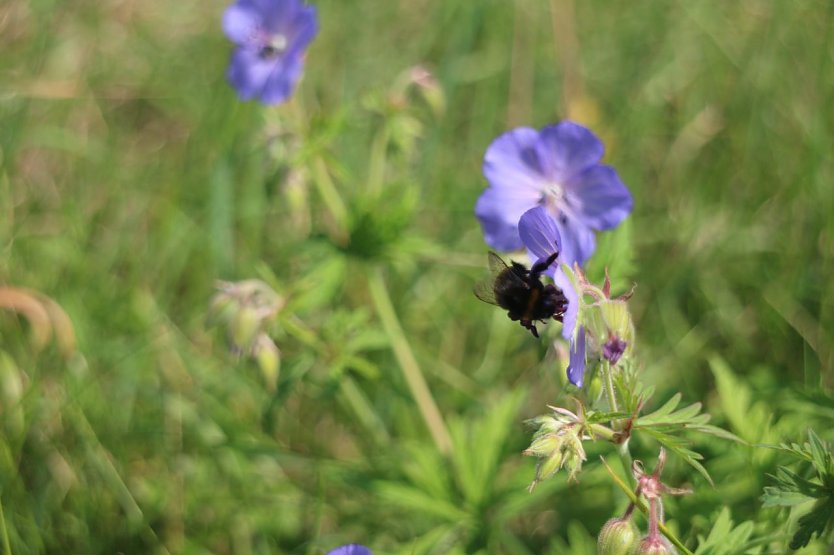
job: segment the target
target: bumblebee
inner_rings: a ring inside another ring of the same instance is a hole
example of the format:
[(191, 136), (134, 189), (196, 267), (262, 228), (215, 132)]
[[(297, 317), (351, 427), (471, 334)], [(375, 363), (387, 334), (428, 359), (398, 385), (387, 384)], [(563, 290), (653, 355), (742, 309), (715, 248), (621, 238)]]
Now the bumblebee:
[(508, 311), (509, 318), (513, 321), (519, 321), (521, 326), (527, 329), (537, 338), (539, 337), (535, 323), (539, 321), (543, 323), (550, 318), (562, 322), (568, 302), (562, 290), (554, 285), (542, 283), (540, 276), (556, 259), (559, 253), (555, 252), (545, 259), (534, 264), (529, 270), (522, 264), (512, 261), (509, 267), (495, 252), (489, 252), (488, 259), (491, 277), (477, 284), (474, 289), (474, 294), (481, 300), (487, 303), (496, 305)]

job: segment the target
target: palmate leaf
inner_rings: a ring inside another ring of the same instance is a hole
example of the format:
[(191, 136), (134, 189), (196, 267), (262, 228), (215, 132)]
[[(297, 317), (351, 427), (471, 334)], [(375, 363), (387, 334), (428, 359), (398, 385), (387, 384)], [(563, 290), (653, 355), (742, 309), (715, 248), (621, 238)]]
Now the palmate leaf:
[(798, 521), (799, 528), (791, 540), (789, 545), (791, 549), (799, 549), (808, 545), (814, 534), (820, 538), (829, 526), (834, 515), (834, 499), (829, 498), (819, 500), (811, 511), (801, 517)]
[(802, 445), (794, 444), (783, 444), (775, 448), (791, 455), (812, 468), (815, 476), (807, 478), (784, 466), (778, 468), (776, 474), (770, 476), (776, 481), (776, 485), (764, 487), (764, 493), (761, 499), (764, 507), (793, 507), (812, 500), (816, 500), (811, 510), (798, 519), (798, 528), (789, 544), (791, 549), (797, 549), (807, 546), (815, 534), (820, 537), (830, 531), (834, 517), (834, 469), (833, 456), (828, 445), (819, 438), (813, 431), (809, 430), (808, 441)]
[(669, 434), (655, 428), (648, 427), (641, 430), (653, 437), (662, 445), (679, 456), (688, 464), (696, 470), (712, 485), (715, 485), (706, 469), (699, 461), (703, 459), (702, 455), (685, 447), (688, 443), (684, 439)]
[(752, 521), (746, 521), (733, 528), (729, 507), (724, 507), (715, 520), (707, 538), (699, 537), (699, 545), (694, 555), (733, 555), (739, 553), (743, 553), (754, 530), (754, 525)]
[(690, 429), (724, 439), (743, 443), (745, 442), (730, 432), (706, 423), (711, 419), (709, 414), (701, 412), (702, 407), (701, 403), (694, 403), (682, 408), (678, 408), (682, 397), (680, 393), (676, 393), (660, 408), (649, 414), (636, 419), (632, 428), (636, 431), (642, 431), (653, 437), (660, 443), (681, 457), (707, 479), (709, 483), (714, 483), (704, 467), (698, 462), (704, 458), (698, 453), (687, 448), (689, 442), (678, 435)]

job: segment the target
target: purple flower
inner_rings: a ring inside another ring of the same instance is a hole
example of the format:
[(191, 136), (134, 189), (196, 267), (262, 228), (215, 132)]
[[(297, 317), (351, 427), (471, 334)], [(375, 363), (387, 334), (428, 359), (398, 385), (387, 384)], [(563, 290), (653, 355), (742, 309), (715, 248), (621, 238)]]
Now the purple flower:
[(264, 104), (276, 104), (285, 101), (292, 93), (301, 73), (305, 49), (319, 31), (315, 7), (303, 5), (303, 0), (240, 0), (227, 8), (223, 16), (223, 29), (228, 38), (237, 45), (226, 76), (242, 100), (257, 98)]
[(367, 547), (357, 544), (349, 544), (347, 545), (341, 546), (334, 549), (327, 553), (327, 555), (372, 555), (372, 552)]
[[(582, 387), (585, 367), (585, 329), (578, 325), (579, 295), (570, 280), (556, 263), (544, 271), (553, 278), (556, 286), (561, 289), (568, 301), (567, 309), (563, 317), (562, 336), (570, 341), (570, 358), (567, 373), (569, 381), (578, 387)], [(518, 234), (524, 245), (529, 251), (531, 260), (540, 260), (559, 250), (560, 234), (556, 221), (545, 207), (537, 206), (523, 213), (519, 220)], [(562, 261), (561, 254), (557, 260)]]
[(628, 343), (615, 335), (611, 334), (607, 342), (603, 346), (602, 351), (603, 357), (609, 361), (612, 366), (616, 364), (624, 353), (628, 345)]
[(521, 248), (523, 241), (519, 234), (518, 222), (524, 213), (535, 206), (545, 206), (553, 217), (561, 237), (563, 252), (560, 256), (562, 262), (583, 264), (595, 249), (594, 231), (610, 229), (616, 226), (632, 211), (632, 196), (613, 168), (599, 163), (605, 151), (602, 143), (590, 130), (569, 120), (538, 130), (525, 127), (517, 128), (500, 136), (489, 146), (485, 155), (483, 170), (489, 185), (477, 201), (475, 212), (481, 223), (486, 241), (493, 248), (506, 251)]

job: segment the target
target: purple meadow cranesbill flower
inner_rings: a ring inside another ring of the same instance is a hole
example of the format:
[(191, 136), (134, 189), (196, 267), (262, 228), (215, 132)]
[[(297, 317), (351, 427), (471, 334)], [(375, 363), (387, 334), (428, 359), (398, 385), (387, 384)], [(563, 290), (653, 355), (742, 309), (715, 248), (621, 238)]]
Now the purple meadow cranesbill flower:
[(367, 547), (357, 544), (349, 544), (337, 548), (327, 553), (327, 555), (372, 555), (372, 553)]
[[(582, 387), (585, 367), (585, 329), (578, 325), (579, 295), (570, 280), (560, 268), (558, 264), (553, 264), (544, 272), (553, 279), (556, 286), (561, 289), (568, 301), (567, 309), (563, 317), (562, 336), (570, 341), (570, 355), (567, 373), (569, 381), (578, 387)], [(549, 210), (542, 206), (537, 206), (523, 213), (519, 220), (518, 233), (524, 246), (528, 249), (531, 260), (540, 260), (559, 250), (560, 242), (560, 232), (556, 222)], [(563, 262), (561, 253), (557, 262)]]
[(576, 262), (583, 264), (595, 249), (594, 231), (611, 229), (619, 224), (632, 210), (632, 196), (614, 169), (600, 163), (604, 150), (603, 144), (590, 130), (569, 120), (538, 130), (526, 127), (516, 128), (496, 138), (486, 151), (483, 170), (489, 185), (477, 201), (475, 212), (481, 223), (486, 241), (493, 248), (506, 251), (518, 249), (524, 244), (519, 234), (518, 223), (523, 213), (536, 206), (544, 206), (553, 217), (560, 234), (563, 248), (560, 260), (570, 265)]
[(305, 5), (302, 0), (239, 0), (228, 8), (223, 15), (223, 29), (228, 38), (238, 46), (233, 53), (227, 75), (230, 82), (242, 100), (258, 99), (265, 104), (281, 103), (290, 97), (301, 74), (305, 49), (317, 33), (318, 25), (315, 7)]

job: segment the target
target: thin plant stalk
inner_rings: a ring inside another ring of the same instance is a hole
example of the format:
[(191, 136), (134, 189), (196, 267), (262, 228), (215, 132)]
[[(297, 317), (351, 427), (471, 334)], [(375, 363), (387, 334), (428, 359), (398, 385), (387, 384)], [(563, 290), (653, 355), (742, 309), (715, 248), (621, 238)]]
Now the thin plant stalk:
[(12, 555), (12, 551), (8, 532), (6, 524), (2, 499), (0, 499), (0, 530), (2, 530), (2, 539), (4, 550), (5, 555)]
[(446, 456), (452, 453), (452, 441), (442, 416), (435, 402), (397, 316), (384, 281), (381, 268), (376, 268), (370, 273), (368, 281), (371, 297), (384, 329), (391, 342), (394, 353), (413, 398), (417, 404), (422, 417), (429, 431), (438, 450)]

